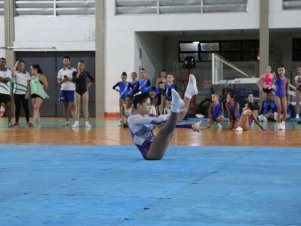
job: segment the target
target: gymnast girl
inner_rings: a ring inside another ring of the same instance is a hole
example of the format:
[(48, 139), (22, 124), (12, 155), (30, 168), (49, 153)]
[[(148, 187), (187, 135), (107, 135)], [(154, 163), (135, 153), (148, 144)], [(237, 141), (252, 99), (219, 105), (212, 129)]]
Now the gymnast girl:
[(263, 82), (263, 86), (262, 91), (268, 94), (271, 92), (273, 92), (274, 74), (271, 73), (271, 66), (267, 65), (269, 66), (266, 66), (266, 69), (265, 74), (262, 75), (257, 83), (258, 86), (258, 83), (261, 79)]
[[(128, 125), (134, 142), (137, 147), (145, 160), (158, 160), (162, 159), (172, 137), (173, 132), (176, 127), (176, 123), (184, 118), (188, 110), (191, 98), (195, 95), (197, 95), (198, 91), (196, 84), (196, 80), (194, 76), (190, 74), (188, 83), (185, 94), (184, 101), (183, 101), (178, 94), (173, 88), (172, 93), (171, 115), (161, 115), (159, 116), (149, 115), (151, 104), (149, 96), (147, 93), (138, 94), (134, 96), (133, 102), (135, 113), (128, 118)], [(150, 126), (159, 125), (161, 124), (164, 123), (164, 125), (156, 136), (153, 133)]]
[(236, 129), (240, 118), (240, 107), (239, 103), (235, 102), (234, 98), (234, 94), (232, 93), (228, 93), (227, 98), (226, 108), (228, 113), (229, 120), (228, 124), (228, 128), (231, 130)]
[(278, 75), (275, 81), (275, 85), (276, 89), (275, 94), (275, 100), (277, 107), (277, 116), (278, 130), (285, 130), (285, 122), (287, 115), (287, 107), (288, 93), (289, 81), (285, 76), (285, 67), (282, 65), (278, 67)]
[(247, 103), (246, 103), (239, 121), (238, 123), (238, 127), (234, 130), (237, 131), (248, 131), (252, 123), (254, 122), (263, 130), (265, 130), (261, 125), (257, 119), (257, 116), (254, 110), (255, 110), (255, 108), (254, 103), (249, 102)]

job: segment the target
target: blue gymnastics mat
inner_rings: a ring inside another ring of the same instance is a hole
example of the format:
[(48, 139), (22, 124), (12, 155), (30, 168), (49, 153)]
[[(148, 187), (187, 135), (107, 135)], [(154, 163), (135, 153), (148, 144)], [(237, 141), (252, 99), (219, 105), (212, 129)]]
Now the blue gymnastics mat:
[(166, 157), (160, 161), (144, 161), (134, 146), (32, 146), (0, 145), (0, 226), (20, 226), (51, 225), (55, 226), (76, 225), (85, 226), (122, 225), (166, 225), (170, 226), (197, 225), (211, 226), (224, 225), (301, 225), (301, 149), (292, 148), (234, 147), (224, 147), (172, 146), (168, 149)]

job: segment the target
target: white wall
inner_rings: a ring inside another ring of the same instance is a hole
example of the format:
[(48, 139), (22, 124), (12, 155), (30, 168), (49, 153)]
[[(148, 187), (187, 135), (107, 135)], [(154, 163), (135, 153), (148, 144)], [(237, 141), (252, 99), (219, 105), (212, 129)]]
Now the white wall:
[(4, 32), (5, 34), (4, 20), (4, 16), (0, 16), (0, 57), (5, 57), (5, 49), (4, 51), (5, 43), (5, 39)]
[(282, 0), (270, 0), (270, 9), (269, 22), (269, 26), (271, 29), (278, 28), (301, 28), (301, 19), (300, 21), (301, 11), (299, 10), (283, 10), (282, 7)]
[(155, 35), (148, 33), (138, 33), (136, 34), (136, 38), (135, 57), (135, 68), (143, 67), (148, 70), (147, 71), (148, 77), (151, 81), (154, 81), (160, 72), (163, 67), (164, 61), (164, 54), (163, 37), (156, 35)]
[[(205, 30), (209, 31), (216, 30), (258, 29), (259, 25), (259, 0), (252, 0), (248, 1), (248, 13), (223, 13), (201, 14), (180, 14), (158, 15), (125, 15), (115, 16), (115, 8), (114, 1), (110, 0), (106, 0), (106, 49), (105, 64), (106, 68), (105, 75), (106, 79), (105, 112), (118, 112), (118, 96), (116, 92), (111, 89), (114, 83), (120, 80), (120, 74), (123, 70), (129, 73), (133, 71), (138, 71), (139, 67), (142, 67), (145, 62), (138, 59), (137, 55), (139, 46), (141, 46), (141, 37), (136, 39), (135, 32), (170, 31), (194, 31)], [(158, 45), (153, 45), (154, 52), (148, 52), (147, 56), (155, 55), (161, 57), (161, 54), (157, 55), (155, 54), (158, 49)], [(159, 37), (149, 36), (147, 43), (156, 43)], [(148, 63), (154, 65), (149, 58)], [(153, 70), (151, 65), (151, 69), (145, 68), (148, 70)], [(145, 48), (147, 45), (142, 43)], [(161, 70), (161, 67), (156, 69)], [(150, 41), (153, 37), (155, 39)]]
[(35, 48), (39, 49), (55, 47), (54, 51), (95, 51), (95, 16), (21, 16), (17, 16), (15, 19), (15, 39), (13, 47), (17, 50), (27, 51), (31, 51)]

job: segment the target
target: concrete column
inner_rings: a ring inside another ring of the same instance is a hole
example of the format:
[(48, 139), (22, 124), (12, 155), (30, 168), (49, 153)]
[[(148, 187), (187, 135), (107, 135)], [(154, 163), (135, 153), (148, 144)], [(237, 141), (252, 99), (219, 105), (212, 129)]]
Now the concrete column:
[(95, 9), (96, 27), (95, 31), (96, 39), (95, 65), (95, 75), (96, 81), (95, 85), (96, 103), (96, 117), (101, 119), (104, 115), (105, 101), (105, 71), (104, 67), (105, 57), (105, 0), (98, 0), (96, 1), (95, 2)]
[(15, 59), (15, 54), (13, 50), (12, 49), (8, 49), (7, 47), (11, 47), (13, 46), (14, 38), (14, 1), (8, 0), (4, 0), (4, 9), (5, 29), (5, 44), (6, 48), (5, 53), (5, 57), (7, 61), (7, 66), (11, 68), (13, 67)]
[(259, 74), (262, 75), (265, 71), (265, 67), (270, 64), (269, 63), (269, 0), (260, 0), (260, 19), (259, 30), (260, 50), (260, 57)]

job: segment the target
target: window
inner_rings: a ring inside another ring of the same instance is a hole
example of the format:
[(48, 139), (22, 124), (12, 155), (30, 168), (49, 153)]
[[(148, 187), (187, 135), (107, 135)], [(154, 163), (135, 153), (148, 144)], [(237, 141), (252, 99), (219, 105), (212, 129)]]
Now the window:
[(4, 0), (0, 0), (0, 16), (4, 15)]
[(115, 0), (116, 15), (139, 14), (174, 14), (205, 13), (213, 13), (222, 12), (224, 13), (229, 12), (233, 13), (238, 12), (247, 12), (247, 8), (248, 0)]
[(185, 57), (190, 56), (195, 57), (195, 62), (206, 62), (211, 61), (212, 52), (218, 54), (222, 56), (229, 61), (256, 61), (259, 50), (259, 40), (231, 40), (229, 41), (213, 41), (207, 42), (209, 41), (180, 42), (179, 45), (179, 61), (182, 62), (184, 61)]
[(17, 16), (30, 15), (52, 15), (56, 16), (65, 15), (95, 15), (95, 0), (78, 0), (74, 1), (68, 0), (42, 0), (38, 1), (30, 0), (15, 0), (15, 13)]
[(301, 8), (301, 0), (283, 0), (283, 9), (286, 10), (300, 10)]
[(293, 61), (301, 61), (301, 38), (297, 38), (299, 39), (293, 39)]

